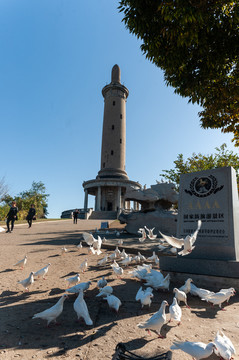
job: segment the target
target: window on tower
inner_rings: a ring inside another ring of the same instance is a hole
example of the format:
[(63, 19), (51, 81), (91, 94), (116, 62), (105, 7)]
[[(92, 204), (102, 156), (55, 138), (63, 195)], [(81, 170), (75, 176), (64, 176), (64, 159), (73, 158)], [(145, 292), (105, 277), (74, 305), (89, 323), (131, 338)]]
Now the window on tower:
[(114, 125), (112, 125), (112, 130), (114, 130)]
[(103, 168), (105, 168), (105, 161), (103, 164)]
[(111, 149), (111, 155), (115, 154), (114, 153), (113, 149), (112, 151)]
[(113, 106), (115, 106), (115, 101), (113, 101)]
[(122, 114), (120, 114), (120, 119), (122, 119)]
[(120, 143), (122, 143), (122, 139), (120, 137)]

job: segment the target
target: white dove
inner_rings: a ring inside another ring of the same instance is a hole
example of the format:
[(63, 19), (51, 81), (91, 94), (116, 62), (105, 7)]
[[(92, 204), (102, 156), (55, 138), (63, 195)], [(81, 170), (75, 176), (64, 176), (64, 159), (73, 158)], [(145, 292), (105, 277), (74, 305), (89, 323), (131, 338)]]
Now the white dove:
[(156, 256), (155, 260), (154, 260), (156, 265), (158, 266), (159, 269), (160, 262), (159, 258), (160, 257)]
[(123, 249), (120, 255), (120, 258), (123, 259), (127, 258), (128, 256), (128, 255), (125, 251), (125, 249)]
[(181, 350), (190, 355), (196, 360), (204, 359), (205, 358), (209, 357), (212, 353), (216, 346), (213, 342), (211, 342), (207, 344), (200, 342), (178, 342), (174, 341), (172, 347), (171, 345), (170, 349), (175, 350)]
[(100, 236), (98, 236), (98, 238), (95, 242), (94, 240), (93, 247), (94, 248), (97, 255), (100, 255), (102, 253), (101, 250), (102, 240)]
[(97, 284), (98, 288), (103, 288), (107, 285), (107, 281), (103, 275), (102, 279), (98, 280)]
[(146, 321), (137, 325), (139, 328), (143, 328), (149, 331), (147, 332), (151, 335), (150, 330), (155, 330), (158, 335), (159, 338), (164, 338), (164, 336), (162, 336), (160, 332), (163, 325), (165, 324), (166, 320), (165, 307), (169, 305), (168, 304), (167, 301), (164, 300), (161, 304), (160, 309), (150, 318)]
[(122, 304), (120, 300), (120, 299), (113, 295), (108, 294), (106, 298), (103, 299), (107, 300), (109, 307), (117, 312), (118, 312), (119, 308)]
[(14, 266), (21, 267), (21, 269), (23, 269), (27, 262), (27, 255), (25, 255), (25, 256), (22, 260), (18, 261), (15, 265), (14, 263)]
[(149, 273), (145, 275), (146, 285), (149, 286), (153, 286), (151, 287), (155, 288), (160, 284), (161, 284), (164, 279), (164, 278), (163, 274), (159, 271), (152, 269), (151, 269), (150, 273)]
[(145, 276), (149, 273), (148, 272), (146, 268), (137, 269), (139, 268), (132, 270), (134, 271), (129, 271), (129, 274), (133, 274), (130, 276), (138, 278), (140, 280), (145, 280)]
[(128, 257), (124, 259), (120, 262), (122, 265), (127, 266), (131, 263), (132, 259), (132, 258), (133, 257), (129, 256)]
[(234, 295), (234, 291), (232, 290), (231, 290), (227, 292), (219, 292), (212, 294), (207, 295), (202, 298), (202, 300), (204, 300), (214, 305), (219, 305), (220, 308), (225, 311), (227, 309), (221, 308), (222, 303), (230, 299), (230, 297)]
[(147, 236), (146, 232), (144, 228), (140, 228), (138, 231), (138, 234), (139, 232), (141, 234), (141, 238), (139, 238), (139, 242), (144, 242), (146, 240)]
[(169, 307), (170, 318), (169, 322), (171, 322), (171, 320), (175, 320), (178, 321), (178, 325), (180, 325), (181, 321), (182, 311), (179, 305), (178, 305), (176, 297), (174, 297), (173, 300), (172, 304)]
[(163, 245), (160, 244), (158, 245), (159, 251), (163, 252), (161, 251), (163, 251), (168, 248), (169, 247), (167, 247)]
[(183, 247), (183, 250), (177, 253), (180, 255), (184, 256), (190, 254), (195, 247), (195, 246), (192, 245), (196, 242), (197, 236), (202, 224), (201, 220), (198, 220), (198, 226), (196, 230), (191, 236), (189, 235), (187, 235), (185, 239), (180, 239), (173, 237), (168, 236), (163, 234), (160, 232), (161, 236), (172, 246), (177, 248), (180, 249)]
[(215, 346), (216, 344), (216, 349), (214, 349), (214, 353), (215, 352), (217, 356), (221, 357), (222, 359), (229, 360), (231, 359), (233, 354), (236, 354), (234, 346), (229, 338), (221, 331), (221, 334), (223, 335), (220, 335), (219, 331), (218, 331), (214, 340)]
[(2, 227), (0, 227), (0, 232), (5, 232), (5, 229)]
[(104, 258), (99, 261), (98, 260), (98, 265), (102, 266), (106, 264), (108, 260), (108, 256), (107, 254)]
[(232, 288), (224, 289), (219, 290), (219, 292), (228, 293), (228, 295), (230, 295), (226, 301), (227, 301), (228, 304), (230, 297), (235, 295), (236, 293), (235, 289), (231, 287)]
[(63, 255), (68, 252), (67, 248), (66, 247), (62, 247), (61, 250), (61, 254)]
[(80, 270), (84, 273), (87, 269), (88, 265), (87, 260), (86, 258), (81, 264), (80, 266)]
[(44, 277), (42, 278), (45, 279), (45, 275), (47, 274), (49, 267), (51, 264), (52, 263), (48, 263), (48, 265), (47, 265), (36, 272), (34, 272), (34, 276), (37, 276), (39, 278), (40, 276)]
[(69, 285), (68, 283), (69, 288), (71, 286), (73, 286), (80, 282), (80, 275), (78, 272), (75, 276), (65, 279), (65, 281), (68, 281)]
[(195, 286), (195, 285), (191, 283), (191, 285), (190, 294), (196, 296), (200, 296), (198, 297), (203, 298), (208, 295), (212, 295), (215, 294), (215, 293), (206, 289), (199, 288)]
[(91, 320), (87, 306), (85, 301), (83, 297), (83, 291), (81, 290), (80, 289), (79, 294), (73, 305), (73, 307), (77, 315), (78, 320), (78, 322), (80, 318), (83, 318), (87, 326), (88, 325), (93, 325), (93, 321)]
[(42, 319), (47, 320), (47, 328), (51, 322), (54, 321), (56, 324), (56, 318), (62, 313), (63, 309), (63, 305), (66, 298), (68, 297), (67, 294), (63, 294), (62, 296), (55, 305), (41, 312), (34, 315), (33, 318), (33, 319), (37, 318), (41, 318)]
[(188, 294), (190, 292), (191, 288), (191, 282), (194, 281), (190, 278), (188, 278), (185, 282), (185, 284), (179, 288), (179, 290), (185, 292), (183, 293)]
[(187, 296), (184, 292), (179, 290), (176, 288), (174, 288), (173, 291), (174, 294), (175, 292), (175, 296), (178, 301), (179, 306), (181, 301), (185, 303), (186, 307), (190, 309), (190, 308), (187, 303)]
[(145, 225), (144, 227), (148, 232), (148, 234), (147, 235), (150, 240), (153, 240), (157, 238), (157, 235), (152, 233), (154, 232), (152, 231), (156, 228), (148, 229)]
[(103, 237), (102, 242), (103, 244), (107, 243), (107, 241), (105, 237)]
[(141, 262), (143, 262), (147, 260), (146, 257), (139, 252), (138, 251), (138, 255), (140, 258)]
[(152, 256), (147, 258), (147, 261), (155, 261), (155, 260), (157, 257), (156, 253), (154, 252), (156, 251), (153, 251), (153, 255)]
[(122, 246), (123, 244), (123, 239), (119, 239), (118, 241), (118, 245)]
[(138, 264), (141, 262), (140, 257), (137, 255), (132, 258), (132, 263), (134, 261)]
[(111, 260), (115, 260), (117, 257), (117, 255), (114, 251), (113, 253), (109, 255), (109, 259)]
[(118, 245), (115, 250), (115, 253), (117, 257), (120, 257), (121, 253), (122, 252), (118, 249)]
[(84, 240), (87, 244), (88, 245), (90, 246), (93, 245), (94, 241), (96, 241), (96, 239), (94, 239), (93, 235), (89, 233), (85, 232), (84, 231), (82, 235)]
[(18, 283), (22, 285), (25, 289), (27, 291), (29, 291), (29, 287), (34, 283), (34, 272), (31, 272), (28, 278), (25, 279), (21, 281), (18, 281)]
[(150, 307), (151, 305), (153, 296), (152, 291), (153, 289), (149, 287), (150, 288), (146, 288), (146, 290), (142, 290), (142, 286), (138, 291), (136, 295), (136, 301), (140, 301), (141, 303), (142, 308), (147, 305)]
[(122, 268), (117, 264), (119, 266), (117, 266), (114, 264), (111, 265), (111, 266), (114, 272), (117, 276), (117, 277), (121, 277), (119, 276), (123, 275), (123, 268)]
[(77, 247), (79, 250), (82, 249), (83, 246), (81, 241), (77, 246)]
[(93, 246), (90, 246), (88, 250), (88, 253), (91, 254), (95, 255), (96, 252)]
[(157, 290), (159, 289), (168, 290), (169, 290), (170, 282), (170, 274), (167, 274), (165, 278), (159, 283), (155, 284), (154, 288)]
[(96, 297), (105, 296), (109, 295), (113, 293), (113, 288), (110, 286), (104, 286), (104, 287), (99, 289), (99, 292), (96, 296)]
[(80, 289), (84, 291), (88, 290), (89, 286), (90, 288), (91, 282), (92, 281), (87, 281), (89, 282), (83, 282), (76, 285), (66, 290), (69, 293), (76, 293), (78, 294)]

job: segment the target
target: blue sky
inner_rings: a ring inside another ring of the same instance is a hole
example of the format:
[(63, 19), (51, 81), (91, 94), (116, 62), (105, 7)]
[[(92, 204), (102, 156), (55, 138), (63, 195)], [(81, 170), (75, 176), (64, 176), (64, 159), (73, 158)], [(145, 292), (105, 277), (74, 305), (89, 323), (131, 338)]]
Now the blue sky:
[[(148, 186), (155, 183), (163, 169), (171, 169), (178, 153), (183, 153), (186, 158), (194, 152), (213, 153), (215, 148), (223, 143), (227, 144), (229, 149), (237, 152), (231, 142), (232, 136), (223, 134), (218, 130), (201, 130), (198, 116), (199, 106), (187, 104), (187, 100), (175, 95), (173, 89), (165, 85), (162, 71), (146, 60), (140, 49), (140, 41), (128, 32), (121, 21), (123, 16), (117, 9), (118, 1), (114, 0), (0, 0), (0, 85), (1, 157), (0, 178), (4, 176), (12, 196), (30, 188), (33, 181), (42, 181), (46, 186), (49, 197), (49, 217), (59, 217), (63, 210), (83, 207), (84, 195), (82, 185), (83, 181), (95, 178), (100, 168), (101, 141), (104, 103), (101, 90), (111, 79), (111, 69), (115, 63), (121, 67), (121, 81), (129, 90), (126, 111), (127, 141), (126, 150), (126, 170), (130, 178)], [(93, 206), (93, 196), (88, 204)]]

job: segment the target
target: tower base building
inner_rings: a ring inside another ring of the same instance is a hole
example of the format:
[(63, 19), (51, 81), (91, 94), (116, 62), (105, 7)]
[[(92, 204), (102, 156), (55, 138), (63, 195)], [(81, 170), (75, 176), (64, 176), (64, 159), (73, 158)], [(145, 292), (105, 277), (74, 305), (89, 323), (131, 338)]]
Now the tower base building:
[[(126, 101), (129, 94), (128, 90), (120, 81), (120, 69), (117, 64), (112, 68), (111, 83), (105, 86), (102, 90), (102, 94), (104, 98), (104, 111), (101, 154), (101, 168), (97, 175), (96, 179), (90, 180), (83, 183), (85, 194), (84, 208), (86, 213), (88, 206), (88, 195), (95, 195), (95, 212), (92, 217), (97, 218), (115, 218), (123, 209), (130, 210), (131, 206), (129, 201), (125, 201), (125, 195), (127, 188), (132, 187), (136, 189), (141, 189), (141, 185), (137, 182), (129, 180), (125, 169), (126, 147)], [(133, 206), (134, 210), (139, 210), (139, 204), (135, 202)]]

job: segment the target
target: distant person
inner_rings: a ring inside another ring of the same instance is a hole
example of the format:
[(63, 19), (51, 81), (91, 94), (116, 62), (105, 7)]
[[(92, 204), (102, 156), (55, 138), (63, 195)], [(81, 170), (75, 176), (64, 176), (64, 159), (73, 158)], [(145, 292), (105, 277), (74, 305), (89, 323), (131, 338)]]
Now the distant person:
[[(7, 225), (7, 229), (6, 233), (11, 233), (13, 231), (14, 225), (15, 220), (17, 220), (17, 214), (18, 210), (15, 200), (14, 202), (13, 200), (12, 205), (7, 215), (7, 219), (6, 223)], [(10, 227), (9, 225), (11, 221), (11, 229), (10, 231)]]
[(76, 224), (77, 224), (77, 222), (79, 211), (78, 209), (75, 209), (73, 213), (73, 223)]
[(36, 211), (34, 205), (35, 204), (31, 204), (31, 207), (30, 208), (27, 216), (26, 219), (28, 221), (29, 227), (29, 229), (32, 225), (33, 218), (35, 221), (35, 217)]

